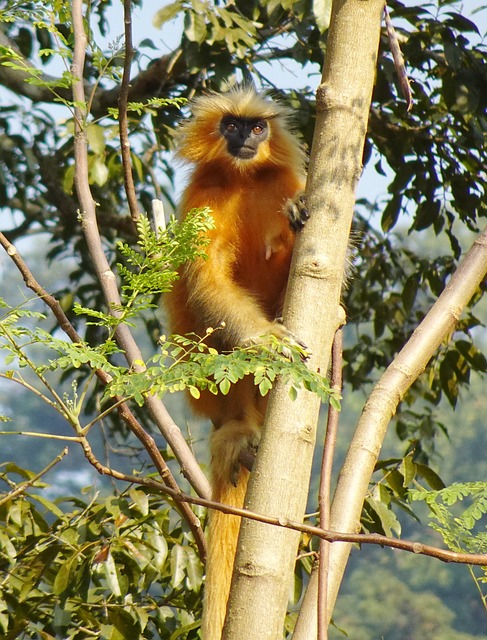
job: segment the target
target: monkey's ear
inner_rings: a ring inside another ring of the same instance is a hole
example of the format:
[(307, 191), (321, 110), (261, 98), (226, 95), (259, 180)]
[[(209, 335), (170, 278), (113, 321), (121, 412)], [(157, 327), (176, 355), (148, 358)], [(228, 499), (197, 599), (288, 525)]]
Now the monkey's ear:
[(284, 208), (284, 212), (289, 220), (291, 228), (295, 231), (301, 231), (309, 218), (309, 213), (307, 207), (306, 198), (304, 193), (300, 193), (293, 199), (287, 201)]

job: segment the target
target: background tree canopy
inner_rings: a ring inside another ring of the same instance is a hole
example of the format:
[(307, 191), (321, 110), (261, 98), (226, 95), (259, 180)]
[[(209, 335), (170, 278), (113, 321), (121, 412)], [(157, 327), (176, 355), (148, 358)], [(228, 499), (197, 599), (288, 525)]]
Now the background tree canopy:
[[(343, 425), (353, 423), (371, 385), (399, 351), (444, 288), (464, 252), (484, 225), (487, 211), (487, 74), (484, 6), (466, 7), (456, 2), (391, 2), (387, 4), (406, 62), (414, 103), (410, 112), (400, 92), (385, 26), (382, 33), (378, 67), (363, 162), (365, 170), (353, 228), (353, 273), (344, 298), (348, 324), (345, 335)], [(184, 523), (175, 525), (164, 502), (147, 487), (124, 492), (102, 484), (103, 498), (89, 496), (84, 503), (73, 487), (0, 503), (0, 570), (12, 580), (0, 594), (0, 628), (6, 637), (150, 637), (173, 638), (183, 623), (187, 638), (197, 638), (201, 568)], [(222, 90), (234, 81), (252, 81), (291, 105), (303, 143), (310, 146), (315, 120), (315, 92), (326, 51), (328, 2), (178, 0), (160, 7), (142, 0), (132, 2), (135, 41), (128, 98), (128, 126), (135, 191), (141, 211), (150, 211), (155, 197), (173, 211), (182, 176), (171, 154), (178, 122), (187, 115), (186, 100), (206, 89)], [(74, 186), (74, 129), (71, 66), (74, 45), (69, 1), (0, 3), (0, 230), (31, 257), (36, 278), (55, 296), (81, 337), (94, 347), (105, 339), (105, 328), (75, 313), (74, 304), (101, 311), (105, 304), (83, 231)], [(449, 341), (445, 342), (401, 403), (364, 511), (363, 524), (366, 531), (418, 535), (411, 518), (398, 515), (412, 511), (404, 488), (408, 461), (413, 461), (416, 476), (432, 487), (437, 472), (446, 482), (485, 480), (484, 397), (480, 375), (487, 372), (484, 281)], [(373, 552), (371, 562), (381, 565), (374, 579), (381, 589), (373, 592), (362, 558), (354, 568), (334, 620), (355, 640), (380, 637), (485, 638), (486, 594), (479, 598), (465, 568), (428, 567), (418, 579), (415, 558), (406, 560)], [(89, 175), (103, 245), (111, 265), (127, 262), (117, 242), (135, 245), (137, 236), (127, 204), (119, 135), (119, 103), (124, 60), (123, 24), (117, 2), (93, 0), (87, 7), (89, 42), (83, 80), (89, 107)], [(64, 424), (23, 390), (2, 379), (0, 409), (10, 420), (4, 430), (71, 434)], [(2, 435), (1, 475), (6, 493), (33, 475), (19, 466), (40, 471), (60, 451), (55, 440), (18, 441)], [(111, 457), (127, 474), (148, 464), (143, 449), (114, 411), (105, 418), (105, 446), (130, 449), (128, 457)], [(165, 330), (161, 310), (148, 307), (137, 322), (137, 334), (149, 355)], [(1, 297), (12, 307), (25, 305), (26, 292), (20, 293), (15, 268), (5, 253), (0, 258)], [(94, 387), (83, 405), (85, 422), (100, 411), (101, 386)], [(400, 609), (417, 612), (414, 629), (382, 614)], [(182, 427), (190, 415), (180, 402), (169, 399), (174, 420)], [(141, 424), (154, 434), (150, 415), (136, 407), (134, 411)], [(30, 323), (57, 334), (52, 321), (33, 318)], [(358, 601), (376, 615), (355, 617)], [(146, 38), (143, 26), (151, 22), (161, 32)], [(101, 430), (92, 436), (99, 452), (104, 446)], [(59, 373), (60, 382), (71, 383), (72, 370)], [(345, 425), (338, 452), (345, 450), (348, 430)], [(462, 418), (452, 412), (463, 394)], [(203, 438), (197, 426), (193, 436), (198, 450)], [(75, 496), (58, 505), (56, 498), (69, 492)], [(433, 623), (426, 611), (434, 606), (438, 617)], [(296, 576), (300, 593), (303, 567), (299, 565)], [(90, 375), (81, 368), (76, 374), (81, 381)], [(54, 484), (66, 482), (51, 471)], [(449, 449), (448, 437), (460, 451)], [(461, 392), (471, 383), (474, 393)], [(164, 45), (168, 33), (174, 46)], [(429, 593), (423, 600), (413, 591)]]

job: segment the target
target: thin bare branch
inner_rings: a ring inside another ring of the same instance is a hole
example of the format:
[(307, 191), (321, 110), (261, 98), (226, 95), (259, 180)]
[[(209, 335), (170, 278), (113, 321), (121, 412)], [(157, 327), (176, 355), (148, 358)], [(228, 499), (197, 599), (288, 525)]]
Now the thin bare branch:
[[(339, 411), (330, 403), (328, 407), (328, 416), (320, 479), (319, 496), (320, 528), (329, 530), (330, 520), (331, 490), (331, 477), (337, 437), (339, 417)], [(318, 640), (327, 640), (328, 636), (327, 605), (329, 563), (329, 542), (322, 538), (319, 549), (318, 605)], [(333, 389), (340, 394), (342, 389), (343, 331), (340, 327), (335, 334), (332, 348), (331, 371), (330, 381)]]
[(134, 53), (132, 38), (131, 0), (124, 0), (125, 45), (124, 64), (123, 75), (118, 102), (119, 112), (119, 134), (121, 146), (121, 153), (125, 187), (130, 213), (134, 224), (138, 222), (140, 215), (135, 190), (132, 172), (131, 155), (131, 150), (128, 132), (128, 120), (127, 109), (130, 80), (131, 66)]
[(408, 77), (402, 52), (400, 48), (399, 41), (388, 11), (387, 4), (384, 7), (384, 16), (389, 42), (390, 49), (392, 54), (396, 71), (398, 75), (399, 83), (402, 93), (406, 101), (407, 107), (407, 111), (410, 111), (413, 105), (413, 101), (409, 78)]
[(70, 442), (80, 443), (82, 437), (76, 436), (69, 436), (53, 434), (39, 432), (23, 431), (0, 431), (0, 436), (4, 436), (19, 435), (28, 437), (43, 438), (48, 439), (59, 440), (63, 441)]
[(92, 465), (103, 475), (108, 475), (116, 479), (151, 488), (172, 497), (178, 503), (188, 503), (202, 506), (208, 509), (214, 509), (226, 514), (233, 515), (281, 528), (290, 529), (326, 540), (331, 543), (342, 542), (361, 544), (370, 544), (382, 546), (431, 557), (446, 563), (454, 563), (481, 566), (487, 566), (487, 554), (476, 554), (456, 552), (425, 544), (419, 542), (389, 538), (378, 534), (357, 534), (337, 532), (323, 529), (319, 527), (296, 522), (285, 518), (267, 516), (244, 509), (233, 507), (209, 500), (175, 491), (159, 482), (148, 478), (139, 477), (119, 472), (104, 465), (97, 459), (86, 440), (84, 447), (85, 455)]
[(48, 472), (66, 456), (68, 452), (68, 448), (67, 447), (59, 454), (42, 470), (33, 476), (33, 477), (17, 486), (16, 488), (5, 495), (0, 499), (0, 506), (6, 503), (21, 494), (25, 492), (28, 488), (32, 486), (43, 476)]

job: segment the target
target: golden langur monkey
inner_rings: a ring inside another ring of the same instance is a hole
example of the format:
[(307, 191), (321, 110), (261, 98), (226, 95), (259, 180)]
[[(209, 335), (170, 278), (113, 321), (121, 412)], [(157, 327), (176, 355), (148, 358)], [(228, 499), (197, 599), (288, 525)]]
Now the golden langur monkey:
[[(285, 327), (275, 320), (280, 316), (288, 277), (295, 232), (303, 226), (307, 214), (298, 194), (304, 189), (304, 154), (298, 141), (289, 129), (289, 111), (246, 86), (223, 94), (212, 94), (196, 99), (193, 105), (193, 117), (181, 126), (178, 156), (193, 165), (180, 207), (182, 214), (194, 208), (210, 207), (216, 227), (208, 233), (211, 241), (206, 251), (208, 258), (187, 263), (167, 300), (171, 332), (181, 334), (194, 333), (203, 337), (208, 327), (221, 327), (208, 338), (208, 342), (222, 352), (257, 341), (267, 333), (282, 337), (290, 335)], [(190, 398), (195, 411), (211, 419), (214, 429), (211, 440), (211, 480), (214, 500), (238, 507), (243, 505), (249, 471), (242, 462), (246, 452), (255, 452), (264, 418), (266, 399), (260, 396), (252, 378), (248, 377), (235, 384), (227, 395), (214, 395), (204, 390), (199, 399)], [(204, 640), (220, 640), (224, 621), (240, 521), (238, 517), (212, 511), (209, 517), (208, 552), (202, 632)]]

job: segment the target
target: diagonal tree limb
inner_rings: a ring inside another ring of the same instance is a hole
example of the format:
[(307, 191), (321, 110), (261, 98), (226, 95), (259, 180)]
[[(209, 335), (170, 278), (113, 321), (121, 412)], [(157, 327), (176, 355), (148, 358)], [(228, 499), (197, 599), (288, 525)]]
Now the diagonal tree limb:
[[(357, 530), (364, 497), (386, 433), (387, 427), (405, 393), (425, 369), (429, 361), (443, 341), (451, 335), (461, 315), (487, 274), (487, 225), (460, 263), (444, 290), (406, 344), (386, 370), (374, 388), (362, 412), (337, 484), (331, 512), (331, 527), (346, 531)], [(337, 581), (343, 572), (350, 550), (342, 545), (332, 553), (331, 567), (336, 579), (329, 585), (329, 614), (333, 607), (338, 589)]]
[[(121, 300), (117, 285), (115, 274), (111, 269), (103, 249), (96, 216), (96, 204), (91, 193), (88, 177), (88, 165), (87, 142), (85, 127), (86, 111), (84, 86), (82, 81), (87, 39), (83, 24), (82, 7), (82, 0), (74, 0), (72, 6), (74, 38), (75, 42), (72, 69), (73, 76), (78, 79), (73, 84), (75, 135), (74, 141), (75, 163), (75, 186), (81, 210), (82, 228), (94, 268), (110, 313), (115, 317), (120, 315)], [(210, 496), (210, 486), (181, 432), (172, 420), (159, 397), (147, 396), (146, 404), (154, 421), (168, 442), (180, 464), (184, 474), (198, 494), (204, 496)], [(122, 324), (117, 327), (115, 334), (118, 345), (124, 351), (128, 364), (136, 370), (140, 370), (144, 360), (139, 348), (128, 326)]]
[[(386, 370), (374, 388), (364, 408), (353, 437), (344, 463), (340, 472), (331, 510), (330, 529), (352, 533), (358, 532), (363, 502), (389, 423), (405, 393), (421, 374), (441, 343), (450, 336), (461, 314), (487, 275), (487, 227), (485, 227), (461, 262), (442, 293), (406, 344)], [(328, 590), (328, 617), (331, 617), (350, 552), (351, 544), (338, 544), (331, 547)], [(317, 573), (313, 573), (300, 614), (305, 638), (311, 640), (315, 637), (313, 630), (316, 626)]]

